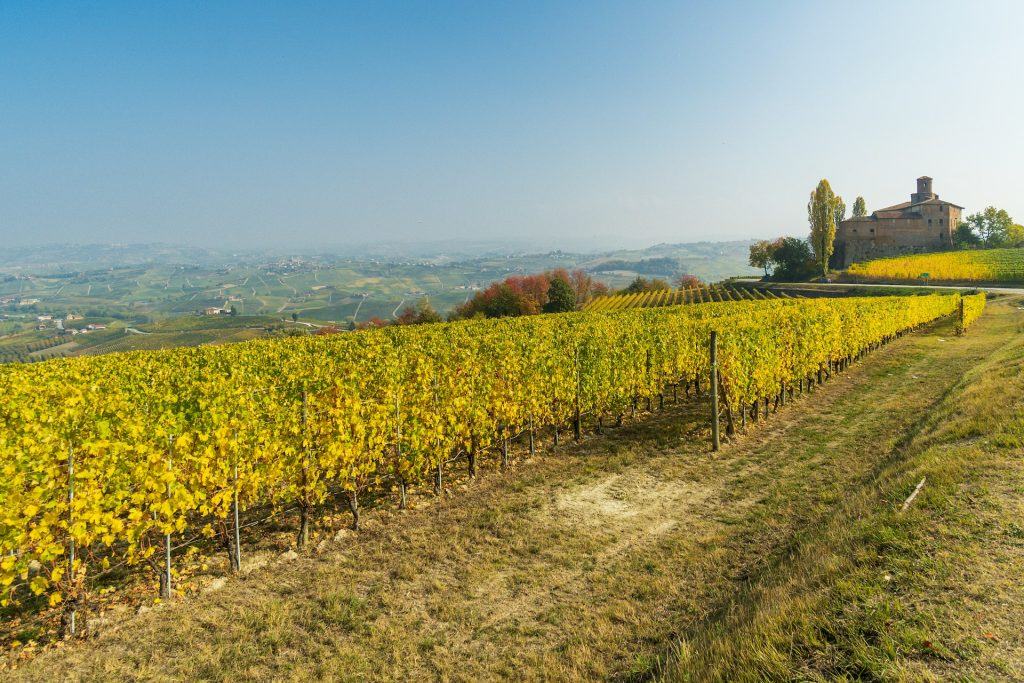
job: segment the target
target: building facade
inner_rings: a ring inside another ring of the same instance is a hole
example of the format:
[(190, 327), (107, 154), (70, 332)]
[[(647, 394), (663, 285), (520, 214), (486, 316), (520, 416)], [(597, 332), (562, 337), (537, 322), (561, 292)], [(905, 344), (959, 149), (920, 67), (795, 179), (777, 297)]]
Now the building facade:
[(911, 201), (876, 210), (868, 216), (851, 218), (838, 223), (831, 265), (835, 268), (845, 268), (854, 263), (878, 258), (946, 250), (953, 248), (953, 232), (960, 221), (963, 207), (940, 199), (932, 190), (932, 178), (924, 176), (917, 179), (917, 191), (911, 194)]

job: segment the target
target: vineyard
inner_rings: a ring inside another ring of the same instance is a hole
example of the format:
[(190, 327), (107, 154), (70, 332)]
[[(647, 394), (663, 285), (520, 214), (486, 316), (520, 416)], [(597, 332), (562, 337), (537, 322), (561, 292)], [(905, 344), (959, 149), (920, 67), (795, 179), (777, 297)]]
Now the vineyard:
[[(398, 489), (403, 506), (407, 487), (432, 482), (439, 490), (445, 467), (464, 459), (472, 475), (484, 453), (498, 453), (506, 466), (510, 439), (529, 436), (531, 451), (536, 430), (566, 428), (579, 438), (583, 424), (623, 415), (675, 386), (702, 388), (713, 382), (729, 425), (758, 417), (796, 385), (802, 390), (896, 335), (959, 310), (973, 321), (984, 307), (984, 297), (933, 296), (722, 302), (698, 306), (591, 312), (373, 330), (361, 333), (71, 359), (1, 367), (0, 440), (0, 601), (8, 610), (34, 595), (74, 612), (96, 578), (112, 566), (150, 565), (161, 578), (161, 594), (171, 596), (173, 552), (183, 538), (224, 536), (236, 568), (240, 560), (238, 514), (260, 506), (298, 510), (298, 545), (303, 545), (319, 508), (332, 498), (346, 503), (358, 528), (360, 502), (367, 493)], [(718, 338), (715, 364), (708, 350), (713, 331)]]
[(964, 334), (971, 325), (981, 316), (984, 311), (986, 302), (986, 295), (983, 291), (977, 294), (964, 296), (961, 297), (961, 307), (957, 329), (959, 334)]
[(930, 281), (1024, 282), (1024, 249), (998, 249), (934, 253), (882, 259), (852, 265), (847, 271), (849, 275), (861, 278), (892, 280), (920, 280), (925, 272)]
[[(35, 340), (23, 343), (6, 343), (0, 346), (0, 363), (23, 363), (37, 361), (51, 357), (49, 350), (64, 344), (66, 340), (58, 337), (35, 339)], [(52, 357), (61, 357), (60, 349), (55, 349), (52, 353)]]
[(777, 298), (787, 298), (786, 295), (777, 295), (770, 290), (764, 290), (711, 285), (698, 287), (660, 290), (627, 294), (620, 294), (597, 298), (588, 303), (584, 310), (589, 311), (606, 311), (637, 308), (648, 308), (700, 303), (754, 300), (769, 300)]

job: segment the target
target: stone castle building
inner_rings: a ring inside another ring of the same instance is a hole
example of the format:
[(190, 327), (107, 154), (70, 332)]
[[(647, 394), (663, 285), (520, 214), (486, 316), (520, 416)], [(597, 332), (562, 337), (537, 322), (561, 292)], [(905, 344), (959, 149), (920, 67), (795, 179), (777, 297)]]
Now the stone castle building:
[(838, 223), (831, 265), (835, 268), (845, 268), (853, 263), (879, 258), (917, 253), (947, 250), (953, 248), (953, 232), (960, 222), (962, 207), (940, 199), (932, 190), (932, 178), (924, 176), (917, 179), (917, 191), (911, 195), (910, 201), (879, 209), (868, 216), (850, 218)]

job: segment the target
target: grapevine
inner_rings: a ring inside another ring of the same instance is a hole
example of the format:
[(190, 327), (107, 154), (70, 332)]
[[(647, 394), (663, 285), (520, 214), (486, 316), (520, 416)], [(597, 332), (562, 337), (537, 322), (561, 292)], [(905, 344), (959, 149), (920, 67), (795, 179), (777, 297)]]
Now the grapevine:
[[(726, 289), (702, 306), (659, 306), (373, 330), (351, 334), (115, 354), (0, 367), (0, 604), (9, 605), (27, 592), (46, 595), (53, 606), (74, 597), (83, 577), (110, 562), (153, 563), (170, 535), (215, 534), (232, 515), (236, 497), (240, 508), (297, 506), (307, 523), (332, 493), (341, 491), (357, 514), (359, 494), (388, 480), (407, 486), (429, 481), (455, 453), (496, 445), (523, 431), (578, 422), (580, 415), (620, 415), (638, 400), (660, 396), (666, 386), (709, 376), (708, 342), (712, 329), (719, 332), (719, 367), (725, 404), (732, 411), (778, 394), (780, 386), (814, 376), (833, 362), (853, 356), (894, 335), (958, 310), (960, 295), (799, 300), (751, 298), (732, 302)], [(963, 298), (966, 324), (974, 320), (985, 305), (983, 295)], [(657, 296), (655, 302), (711, 299), (710, 291)], [(74, 467), (74, 497), (69, 497), (69, 461)]]
[(880, 259), (851, 265), (847, 271), (850, 275), (865, 279), (918, 281), (927, 274), (929, 281), (972, 282), (1024, 282), (1024, 249), (1016, 248), (1001, 249), (944, 252)]

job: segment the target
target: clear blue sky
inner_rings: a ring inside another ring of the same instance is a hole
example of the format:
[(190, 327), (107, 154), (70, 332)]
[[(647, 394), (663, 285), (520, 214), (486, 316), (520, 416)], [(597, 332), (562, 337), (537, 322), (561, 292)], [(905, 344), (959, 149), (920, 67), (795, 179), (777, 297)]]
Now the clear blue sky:
[(825, 176), (850, 204), (858, 193), (874, 208), (908, 199), (917, 175), (932, 175), (939, 195), (975, 210), (994, 203), (1024, 220), (1024, 56), (1018, 44), (1024, 25), (1024, 2), (775, 2), (728, 3), (556, 1), (450, 2), (60, 2), (0, 0), (0, 236), (3, 244), (154, 240), (212, 245), (332, 245), (381, 239), (524, 238), (545, 246), (603, 246), (806, 234), (806, 195)]

